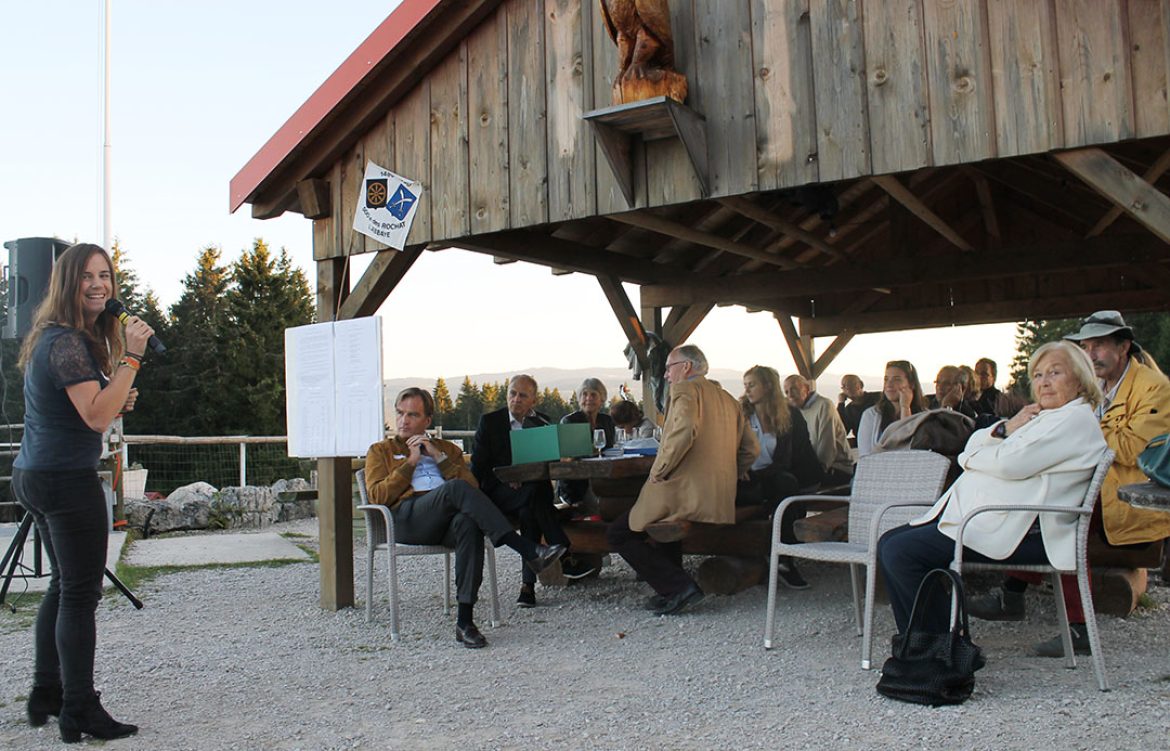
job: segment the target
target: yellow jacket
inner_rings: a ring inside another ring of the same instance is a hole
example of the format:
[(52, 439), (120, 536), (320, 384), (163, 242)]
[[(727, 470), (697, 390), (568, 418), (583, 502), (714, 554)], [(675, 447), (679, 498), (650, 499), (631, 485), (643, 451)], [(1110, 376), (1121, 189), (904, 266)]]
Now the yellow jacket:
[[(367, 490), (371, 502), (394, 508), (403, 500), (416, 494), (411, 485), (414, 469), (407, 459), (409, 451), (404, 440), (395, 437), (372, 445), (368, 451), (365, 466)], [(431, 443), (443, 451), (445, 459), (437, 464), (444, 480), (462, 479), (478, 489), (478, 483), (463, 460), (462, 451), (453, 443), (439, 439), (431, 439)]]
[(1121, 485), (1147, 481), (1146, 477), (1137, 466), (1137, 458), (1150, 439), (1170, 431), (1170, 383), (1165, 376), (1131, 358), (1129, 368), (1112, 402), (1100, 422), (1106, 443), (1117, 455), (1105, 478), (1101, 492), (1101, 507), (1103, 524), (1108, 542), (1114, 545), (1124, 545), (1157, 541), (1170, 537), (1170, 513), (1136, 508), (1118, 499), (1117, 490)]

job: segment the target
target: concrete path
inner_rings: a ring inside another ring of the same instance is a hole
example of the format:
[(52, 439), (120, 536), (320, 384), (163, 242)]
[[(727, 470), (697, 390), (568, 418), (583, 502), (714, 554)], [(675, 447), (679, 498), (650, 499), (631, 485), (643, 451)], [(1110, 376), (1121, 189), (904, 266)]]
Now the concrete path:
[(309, 554), (288, 539), (276, 533), (268, 532), (247, 533), (198, 534), (189, 536), (156, 538), (135, 541), (126, 553), (125, 563), (135, 566), (193, 566), (215, 564), (248, 563), (276, 560), (311, 560)]

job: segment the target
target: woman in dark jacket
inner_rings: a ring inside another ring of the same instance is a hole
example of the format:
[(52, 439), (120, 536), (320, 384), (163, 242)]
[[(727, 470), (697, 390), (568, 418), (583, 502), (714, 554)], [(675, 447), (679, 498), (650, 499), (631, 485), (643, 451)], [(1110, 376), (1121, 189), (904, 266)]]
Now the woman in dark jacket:
[[(760, 447), (759, 455), (749, 471), (749, 479), (738, 483), (736, 505), (764, 505), (770, 514), (783, 499), (803, 489), (815, 488), (823, 479), (823, 472), (811, 443), (807, 426), (799, 410), (791, 406), (784, 397), (778, 372), (773, 368), (757, 365), (744, 374), (744, 394), (741, 400), (742, 408), (756, 434)], [(793, 589), (802, 589), (808, 586), (797, 570), (791, 558), (783, 557), (780, 562), (781, 580)], [(796, 542), (793, 529), (795, 519), (803, 515), (800, 511), (789, 512), (782, 521), (781, 539), (786, 542)]]

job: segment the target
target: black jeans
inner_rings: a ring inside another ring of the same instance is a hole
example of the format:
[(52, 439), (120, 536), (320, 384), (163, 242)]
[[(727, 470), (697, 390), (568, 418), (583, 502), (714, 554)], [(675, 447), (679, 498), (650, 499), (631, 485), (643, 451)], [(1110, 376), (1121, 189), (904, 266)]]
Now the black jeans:
[(629, 511), (614, 519), (607, 528), (606, 537), (608, 543), (660, 596), (671, 597), (697, 584), (682, 566), (681, 542), (665, 544), (651, 540), (645, 532), (633, 532), (629, 526)]
[[(899, 633), (904, 633), (909, 623), (919, 586), (927, 573), (936, 568), (948, 568), (954, 558), (955, 540), (939, 531), (935, 521), (917, 526), (904, 525), (890, 530), (881, 537), (878, 544), (878, 565), (884, 580)], [(1048, 563), (1041, 534), (1027, 534), (1012, 554), (1000, 562), (1027, 565)], [(936, 598), (928, 605), (924, 626), (928, 632), (945, 632), (949, 623), (950, 601), (941, 590), (935, 589)], [(987, 562), (991, 559), (964, 546), (963, 560)]]
[[(542, 536), (548, 545), (558, 544), (569, 547), (569, 539), (558, 521), (551, 482), (546, 481), (523, 482), (517, 490), (506, 484), (501, 484), (493, 488), (488, 496), (504, 514), (518, 517), (521, 536), (539, 545)], [(522, 583), (535, 584), (537, 575), (522, 562)]]
[(95, 613), (101, 594), (101, 586), (105, 567), (109, 525), (105, 497), (96, 470), (37, 471), (14, 469), (12, 486), (17, 499), (32, 515), (51, 565), (50, 583), (39, 610), (35, 630), (35, 660), (34, 687), (52, 687), (63, 685), (65, 704), (86, 700), (94, 694), (94, 658), (96, 638)]
[(404, 500), (391, 511), (395, 523), (396, 541), (407, 544), (444, 545), (455, 549), (457, 600), (460, 604), (474, 605), (482, 580), (484, 557), (484, 538), (486, 534), (497, 547), (504, 536), (513, 531), (510, 523), (488, 497), (465, 481), (457, 479), (446, 482), (438, 488)]

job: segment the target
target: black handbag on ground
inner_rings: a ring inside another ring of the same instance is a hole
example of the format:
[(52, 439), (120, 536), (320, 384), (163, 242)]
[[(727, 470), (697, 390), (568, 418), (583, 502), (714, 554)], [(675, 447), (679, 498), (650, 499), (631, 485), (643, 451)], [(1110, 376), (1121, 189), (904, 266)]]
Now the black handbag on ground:
[[(985, 665), (981, 649), (971, 641), (961, 578), (951, 570), (942, 568), (930, 571), (919, 586), (912, 614), (905, 633), (894, 639), (892, 656), (884, 663), (876, 690), (887, 697), (903, 701), (934, 706), (962, 703), (971, 696), (974, 688), (974, 673)], [(925, 631), (922, 624), (936, 587), (944, 587), (950, 585), (951, 612), (948, 631), (941, 633)]]

